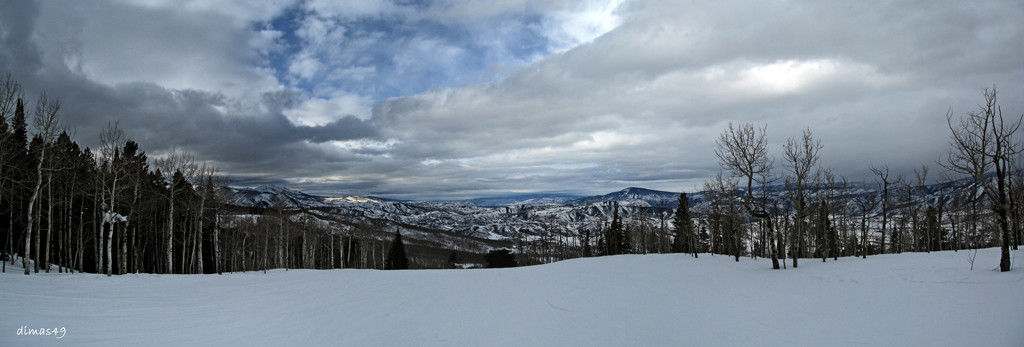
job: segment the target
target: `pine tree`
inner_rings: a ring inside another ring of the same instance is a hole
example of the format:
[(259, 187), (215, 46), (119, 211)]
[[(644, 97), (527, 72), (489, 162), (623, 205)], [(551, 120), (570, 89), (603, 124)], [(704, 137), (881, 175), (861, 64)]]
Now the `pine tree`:
[(19, 149), (23, 152), (22, 155), (27, 155), (28, 140), (27, 131), (27, 120), (25, 114), (24, 100), (19, 98), (17, 101), (15, 112), (11, 122), (11, 127), (14, 135), (13, 140), (16, 149)]
[(613, 219), (609, 233), (610, 235), (608, 242), (611, 249), (610, 255), (622, 254), (626, 254), (630, 253), (631, 246), (628, 231), (624, 229), (618, 210), (619, 208), (617, 202), (614, 205)]
[(692, 218), (688, 206), (688, 199), (686, 193), (681, 193), (678, 202), (679, 206), (677, 209), (672, 223), (675, 230), (675, 238), (672, 245), (674, 253), (690, 253), (697, 257), (696, 247), (694, 246), (695, 238), (692, 222)]
[(400, 231), (396, 231), (396, 235), (393, 241), (385, 262), (385, 270), (397, 270), (408, 269), (408, 261), (405, 250)]

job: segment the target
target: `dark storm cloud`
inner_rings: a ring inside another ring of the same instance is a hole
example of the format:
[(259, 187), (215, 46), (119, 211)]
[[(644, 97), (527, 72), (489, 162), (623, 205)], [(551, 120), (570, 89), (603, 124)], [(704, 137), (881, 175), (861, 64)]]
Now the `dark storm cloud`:
[(0, 43), (3, 48), (0, 52), (0, 67), (7, 71), (36, 71), (41, 64), (38, 49), (30, 39), (32, 33), (35, 28), (35, 19), (38, 15), (38, 9), (34, 3), (29, 2), (16, 4), (8, 2), (2, 5), (0, 13)]
[[(14, 54), (34, 51), (30, 40), (14, 35), (29, 35), (31, 31), (12, 28), (19, 23), (5, 19), (4, 38), (5, 47), (20, 47), (20, 49), (3, 49), (5, 67), (17, 72), (12, 75), (30, 91), (45, 90), (52, 95), (58, 95), (63, 105), (62, 116), (70, 122), (82, 144), (94, 148), (98, 146), (98, 134), (105, 126), (116, 122), (130, 138), (136, 139), (150, 155), (158, 155), (173, 148), (191, 151), (201, 160), (212, 160), (224, 171), (252, 175), (276, 172), (278, 176), (303, 167), (308, 163), (322, 161), (324, 156), (353, 160), (337, 153), (327, 153), (305, 145), (334, 141), (377, 138), (377, 131), (373, 126), (353, 116), (342, 116), (337, 120), (321, 126), (300, 126), (289, 121), (281, 112), (294, 105), (294, 97), (287, 92), (267, 93), (258, 105), (237, 105), (222, 94), (195, 90), (172, 90), (147, 82), (122, 83), (111, 86), (94, 83), (64, 68), (49, 66), (44, 70), (16, 69), (11, 67), (39, 66), (39, 54)], [(21, 14), (17, 11), (3, 11), (4, 15)], [(31, 16), (18, 18), (31, 24)]]

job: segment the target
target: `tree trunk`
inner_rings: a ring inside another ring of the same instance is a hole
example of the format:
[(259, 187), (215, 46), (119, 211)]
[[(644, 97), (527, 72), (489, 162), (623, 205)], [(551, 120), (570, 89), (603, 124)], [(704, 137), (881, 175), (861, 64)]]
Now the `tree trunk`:
[[(343, 234), (338, 242), (339, 243), (338, 247), (341, 247), (341, 268), (345, 268), (345, 260), (348, 258), (345, 258), (345, 237)], [(351, 244), (351, 242), (348, 243)]]
[[(102, 218), (93, 218), (93, 227), (95, 231), (94, 245), (95, 249), (93, 253), (95, 260), (95, 273), (99, 273), (103, 270), (102, 263), (102, 257), (99, 255), (103, 248), (103, 241)], [(94, 208), (94, 213), (99, 212), (102, 217), (102, 212), (99, 207), (100, 207), (99, 201), (102, 200), (104, 205), (105, 203), (106, 195), (101, 191), (102, 183), (96, 185), (96, 191), (93, 198)]]
[(197, 249), (198, 257), (197, 261), (198, 273), (202, 274), (206, 272), (204, 270), (202, 249), (203, 239), (203, 216), (205, 205), (206, 193), (205, 195), (205, 191), (200, 199), (199, 217), (196, 236), (197, 240)]
[(46, 273), (50, 273), (50, 251), (51, 235), (53, 227), (53, 205), (54, 203), (52, 187), (52, 178), (53, 174), (51, 171), (48, 175), (47, 183), (47, 187), (49, 198), (47, 216), (47, 228), (44, 246), (44, 251), (43, 264)]
[(778, 243), (776, 239), (777, 238), (771, 218), (772, 217), (761, 219), (767, 224), (769, 241), (768, 239), (768, 246), (770, 254), (772, 261), (772, 265), (773, 269), (780, 269), (779, 256), (777, 246), (778, 248)]
[(44, 143), (37, 168), (37, 178), (36, 183), (29, 201), (28, 210), (28, 222), (26, 226), (25, 239), (25, 250), (23, 260), (24, 274), (29, 276), (30, 272), (29, 259), (31, 255), (31, 244), (33, 229), (33, 209), (41, 188), (42, 180), (42, 167), (45, 160), (46, 146)]
[(221, 263), (221, 255), (220, 239), (219, 218), (215, 216), (215, 222), (213, 238), (214, 254), (214, 269), (217, 274), (222, 274)]
[[(119, 274), (124, 274), (129, 272), (128, 267), (128, 246), (129, 240), (128, 235), (128, 231), (132, 226), (132, 221), (135, 217), (134, 212), (138, 204), (139, 188), (140, 183), (138, 179), (134, 179), (133, 196), (129, 218), (125, 223), (123, 230), (122, 237), (120, 263), (120, 269)], [(133, 229), (132, 234), (132, 241), (137, 242), (134, 238), (135, 233)]]
[(112, 275), (112, 245), (115, 240), (113, 239), (114, 229), (114, 222), (113, 215), (111, 212), (110, 216), (110, 220), (106, 223), (108, 229), (106, 247), (106, 274), (108, 277)]
[(174, 183), (172, 177), (169, 198), (170, 205), (168, 213), (168, 222), (166, 240), (166, 258), (167, 264), (166, 273), (173, 274), (173, 245), (174, 223), (174, 212), (175, 208), (174, 197)]
[(106, 272), (107, 276), (111, 276), (113, 267), (112, 258), (112, 245), (115, 241), (114, 236), (114, 224), (118, 221), (114, 212), (116, 204), (116, 194), (118, 186), (118, 179), (116, 170), (111, 169), (113, 180), (110, 192), (110, 203), (108, 211), (108, 218), (104, 218), (108, 225), (108, 232), (106, 244)]

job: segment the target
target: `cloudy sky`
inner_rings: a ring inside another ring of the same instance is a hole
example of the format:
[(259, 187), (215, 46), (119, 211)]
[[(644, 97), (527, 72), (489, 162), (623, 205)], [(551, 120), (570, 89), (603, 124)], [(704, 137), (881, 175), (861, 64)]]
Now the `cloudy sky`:
[(323, 195), (359, 194), (401, 198), (459, 198), (519, 192), (605, 193), (631, 186), (677, 191), (694, 189), (719, 170), (713, 142), (729, 122), (766, 125), (779, 174), (782, 143), (809, 127), (824, 146), (821, 163), (852, 180), (870, 180), (869, 165), (888, 165), (898, 173), (926, 163), (937, 172), (936, 161), (948, 148), (947, 109), (959, 115), (977, 108), (983, 88), (997, 86), (1004, 114), (1021, 115), (1024, 105), (1024, 1), (730, 1), (560, 0), (318, 1), (215, 1), (144, 0), (140, 1), (0, 1), (0, 73), (10, 72), (25, 88), (30, 99), (43, 90), (62, 99), (62, 116), (75, 129), (78, 142), (96, 147), (99, 130), (114, 120), (153, 157), (177, 147), (215, 165), (237, 185), (280, 184)]

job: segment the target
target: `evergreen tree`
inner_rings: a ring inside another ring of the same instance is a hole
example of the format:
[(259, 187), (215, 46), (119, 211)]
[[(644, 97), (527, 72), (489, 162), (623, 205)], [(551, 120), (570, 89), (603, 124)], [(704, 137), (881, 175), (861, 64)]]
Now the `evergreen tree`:
[(692, 253), (696, 258), (695, 238), (691, 215), (688, 206), (688, 199), (686, 193), (681, 193), (678, 202), (679, 206), (676, 210), (672, 224), (675, 229), (675, 238), (672, 245), (672, 251), (676, 253)]
[(633, 233), (630, 227), (622, 226), (620, 234), (619, 254), (630, 254), (634, 253), (633, 247), (632, 236)]
[(385, 262), (385, 270), (397, 270), (408, 269), (408, 261), (405, 250), (400, 231), (396, 231), (396, 236), (392, 243)]
[[(6, 109), (0, 109), (0, 227), (6, 228), (0, 236), (0, 253), (4, 257), (8, 256), (5, 252), (10, 252), (13, 235), (13, 231), (9, 227), (12, 216), (10, 212), (12, 212), (11, 208), (13, 189), (8, 188), (11, 180), (10, 163), (13, 159), (13, 155), (11, 139), (13, 135), (10, 131), (7, 121), (6, 113), (11, 111)], [(3, 95), (0, 95), (0, 102), (5, 102)], [(5, 270), (6, 263), (2, 266)]]
[(21, 155), (27, 155), (28, 140), (27, 131), (27, 120), (25, 114), (24, 100), (19, 98), (17, 101), (14, 115), (11, 121), (11, 131), (13, 132), (13, 136), (12, 140), (16, 150), (20, 150)]
[(930, 236), (930, 242), (928, 250), (931, 251), (938, 251), (944, 249), (944, 244), (947, 237), (945, 229), (941, 228), (938, 221), (938, 216), (936, 208), (933, 206), (929, 206), (926, 210), (926, 231)]
[(484, 257), (488, 268), (496, 268), (517, 267), (518, 264), (510, 250), (506, 249), (496, 249), (488, 252)]
[(461, 258), (458, 256), (457, 251), (453, 250), (452, 251), (449, 256), (448, 261), (450, 267), (453, 268), (457, 268), (457, 264), (461, 263)]
[(614, 202), (613, 219), (606, 240), (608, 248), (608, 255), (614, 255), (626, 253), (626, 248), (622, 246), (628, 246), (628, 241), (622, 240), (626, 237), (618, 210), (618, 204)]

